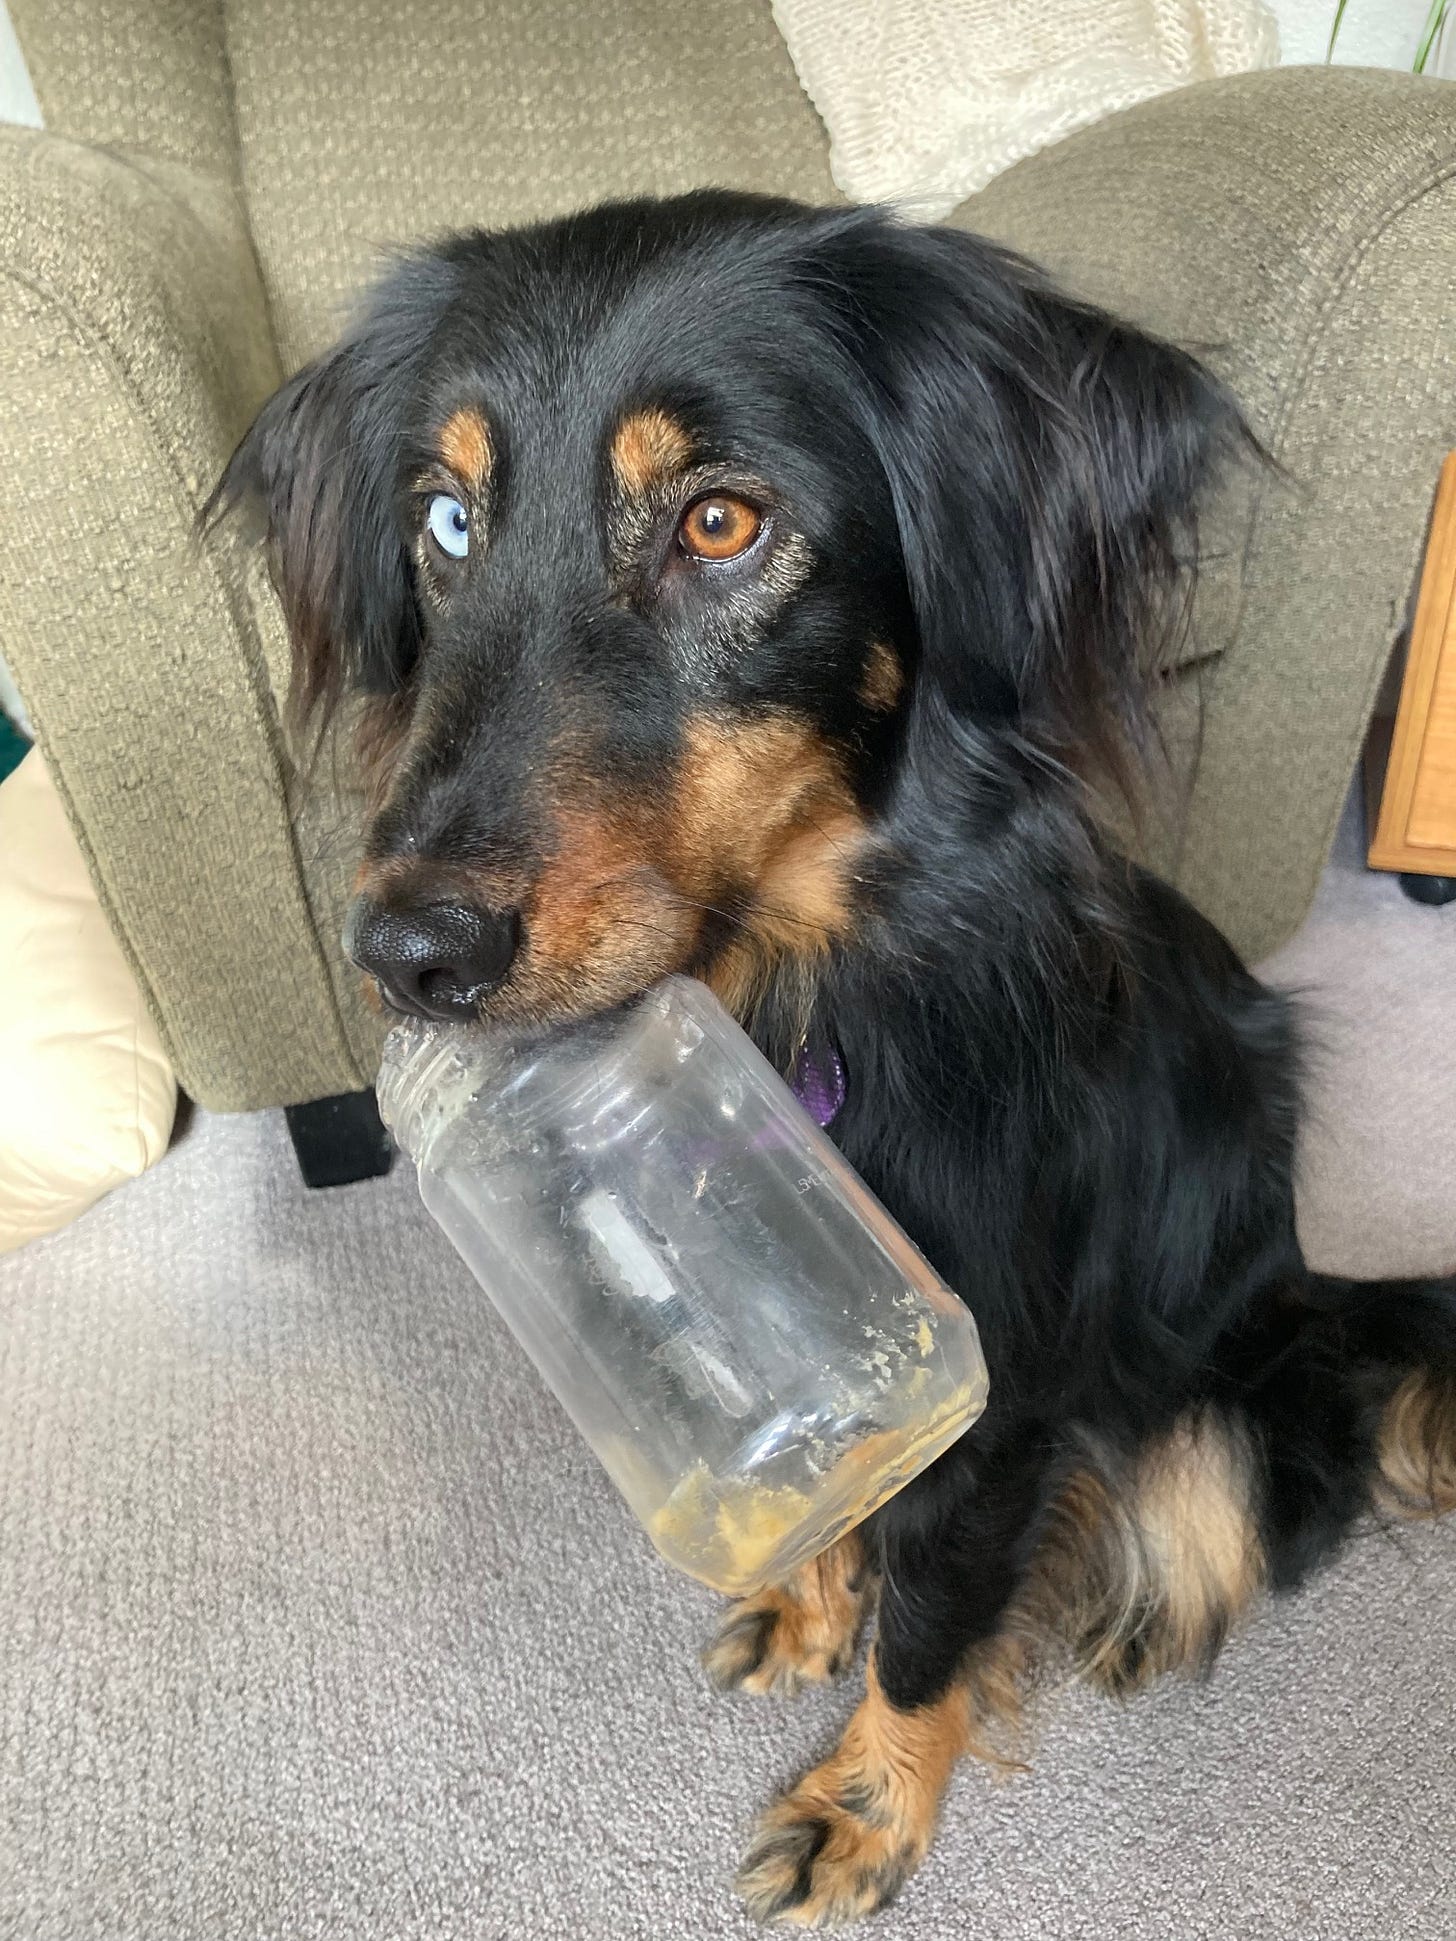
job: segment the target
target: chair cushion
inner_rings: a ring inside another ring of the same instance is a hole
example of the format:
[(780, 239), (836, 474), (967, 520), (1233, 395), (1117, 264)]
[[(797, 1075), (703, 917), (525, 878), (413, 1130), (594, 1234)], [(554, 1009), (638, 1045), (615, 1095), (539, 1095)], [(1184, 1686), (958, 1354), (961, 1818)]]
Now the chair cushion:
[(382, 247), (469, 225), (500, 226), (562, 213), (603, 199), (718, 185), (835, 201), (823, 128), (801, 89), (766, 0), (609, 0), (478, 1), (470, 6), (433, 9), (378, 0), (227, 0), (228, 45), (250, 217), (285, 365), (299, 364), (336, 336), (343, 307), (378, 265)]
[(224, 34), (224, 0), (55, 0), (9, 0), (6, 8), (47, 129), (79, 143), (181, 163), (212, 176), (235, 179), (237, 163)]
[(166, 1149), (176, 1106), (176, 1081), (127, 962), (112, 935), (56, 791), (38, 754), (32, 751), (0, 787), (0, 1069), (0, 1252), (59, 1228), (120, 1182), (144, 1171)]

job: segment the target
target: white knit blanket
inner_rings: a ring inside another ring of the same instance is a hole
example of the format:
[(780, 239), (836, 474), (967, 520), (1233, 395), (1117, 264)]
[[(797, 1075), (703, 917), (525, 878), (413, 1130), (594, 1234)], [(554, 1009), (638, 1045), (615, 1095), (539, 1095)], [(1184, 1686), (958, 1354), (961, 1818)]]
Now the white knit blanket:
[(773, 11), (801, 82), (831, 136), (831, 171), (839, 187), (853, 200), (893, 203), (918, 219), (937, 219), (1016, 160), (1114, 111), (1180, 85), (1278, 62), (1277, 26), (1264, 0), (774, 0)]

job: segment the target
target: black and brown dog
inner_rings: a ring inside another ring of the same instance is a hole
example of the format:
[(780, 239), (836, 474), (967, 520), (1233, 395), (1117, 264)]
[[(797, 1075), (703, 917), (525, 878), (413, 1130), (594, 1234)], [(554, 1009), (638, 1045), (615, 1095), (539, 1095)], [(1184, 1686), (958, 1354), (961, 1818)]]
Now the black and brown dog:
[(1060, 296), (1025, 264), (964, 233), (718, 193), (612, 207), (509, 234), (465, 234), (394, 269), (351, 334), (268, 403), (219, 487), (219, 503), (258, 502), (295, 646), (298, 707), (316, 718), (349, 699), (373, 803), (350, 952), (399, 1009), (492, 1021), (549, 1021), (616, 1004), (676, 969), (705, 978), (782, 1068), (814, 1046), (847, 1074), (834, 1140), (978, 1316), (992, 1373), (992, 1403), (975, 1430), (859, 1530), (791, 1581), (729, 1612), (706, 1660), (719, 1684), (777, 1691), (842, 1667), (871, 1600), (879, 1612), (866, 1693), (835, 1752), (767, 1810), (739, 1879), (751, 1909), (813, 1926), (879, 1907), (923, 1857), (951, 1766), (965, 1749), (1005, 1757), (1035, 1665), (1062, 1649), (1111, 1689), (1210, 1660), (1251, 1597), (1297, 1585), (1371, 1509), (1424, 1514), (1456, 1504), (1456, 1280), (1356, 1284), (1309, 1272), (1296, 1239), (1291, 1168), (1299, 1113), (1296, 1021), (1202, 917), (1100, 835), (1088, 782), (1133, 772), (1154, 668), (1185, 610), (1200, 493), (1249, 443), (1232, 398), (1192, 357)]

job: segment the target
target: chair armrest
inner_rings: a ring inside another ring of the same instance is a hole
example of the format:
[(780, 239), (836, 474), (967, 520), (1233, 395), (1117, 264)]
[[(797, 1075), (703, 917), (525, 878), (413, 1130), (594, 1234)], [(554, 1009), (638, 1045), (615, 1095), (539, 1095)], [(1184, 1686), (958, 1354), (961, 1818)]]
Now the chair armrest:
[(1320, 67), (1263, 72), (1184, 89), (1112, 118), (1009, 170), (953, 218), (1041, 259), (1072, 288), (1198, 351), (1231, 382), (1284, 474), (1234, 492), (1215, 512), (1226, 548), (1194, 606), (1196, 666), (1185, 677), (1175, 730), (1192, 770), (1185, 810), (1159, 865), (1255, 959), (1279, 945), (1302, 921), (1329, 849), (1382, 673), (1408, 613), (1441, 460), (1456, 444), (1456, 84), (1394, 73)]
[(194, 518), (231, 447), (280, 375), (245, 219), (230, 184), (185, 166), (95, 150), (27, 130), (0, 131), (0, 444), (7, 470), (0, 501), (0, 637), (113, 930), (127, 955), (183, 1085), (206, 1105), (237, 1109), (339, 1092), (362, 1082), (342, 1024), (335, 974), (320, 946), (288, 803), (288, 773), (269, 670), (283, 651), (272, 600), (256, 598), (226, 543), (196, 540)]

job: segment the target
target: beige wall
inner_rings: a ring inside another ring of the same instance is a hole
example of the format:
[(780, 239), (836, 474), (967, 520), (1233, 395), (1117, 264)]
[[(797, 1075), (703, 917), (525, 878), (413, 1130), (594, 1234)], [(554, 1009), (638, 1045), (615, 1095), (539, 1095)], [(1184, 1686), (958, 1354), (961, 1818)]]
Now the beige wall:
[(37, 127), (41, 125), (41, 117), (4, 0), (0, 0), (0, 120)]

